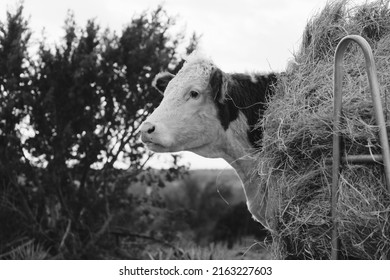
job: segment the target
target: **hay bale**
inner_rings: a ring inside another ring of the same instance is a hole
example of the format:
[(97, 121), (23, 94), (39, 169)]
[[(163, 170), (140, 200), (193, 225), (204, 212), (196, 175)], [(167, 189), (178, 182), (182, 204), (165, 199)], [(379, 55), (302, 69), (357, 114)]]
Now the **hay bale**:
[[(331, 252), (331, 211), (330, 206), (331, 184), (331, 165), (327, 165), (325, 159), (332, 158), (333, 94), (333, 59), (336, 46), (343, 37), (350, 34), (362, 35), (370, 44), (374, 51), (385, 114), (390, 106), (390, 101), (385, 96), (390, 91), (390, 13), (389, 2), (380, 1), (351, 8), (346, 1), (331, 2), (307, 24), (301, 47), (286, 72), (281, 77), (276, 89), (276, 94), (270, 102), (264, 118), (260, 124), (264, 129), (263, 148), (260, 152), (257, 169), (260, 176), (260, 188), (268, 188), (269, 204), (268, 211), (276, 214), (270, 225), (274, 241), (272, 247), (275, 258), (329, 259)], [(387, 191), (381, 165), (362, 164), (360, 165), (344, 165), (342, 169), (338, 208), (339, 214), (339, 232), (341, 243), (342, 258), (373, 259), (390, 258), (390, 195)], [(343, 112), (341, 128), (344, 150), (348, 155), (371, 154), (381, 153), (380, 149), (371, 96), (366, 76), (364, 57), (355, 43), (348, 48), (344, 61), (345, 73), (343, 92)], [(389, 115), (386, 124), (390, 125)]]

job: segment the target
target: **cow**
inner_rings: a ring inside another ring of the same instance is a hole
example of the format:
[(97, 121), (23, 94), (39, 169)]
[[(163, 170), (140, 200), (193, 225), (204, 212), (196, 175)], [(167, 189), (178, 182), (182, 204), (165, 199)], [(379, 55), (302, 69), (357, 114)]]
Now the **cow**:
[(198, 53), (194, 53), (189, 56), (179, 72), (175, 75), (166, 72), (158, 74), (154, 80), (153, 85), (163, 96), (161, 103), (143, 123), (140, 129), (142, 142), (152, 151), (161, 153), (168, 152), (190, 151), (207, 158), (223, 158), (234, 168), (242, 181), (248, 208), (254, 218), (267, 228), (267, 193), (266, 189), (261, 189), (252, 175), (256, 160), (256, 155), (261, 147), (262, 129), (258, 124), (264, 113), (269, 99), (274, 92), (277, 77), (276, 73), (259, 74), (233, 73), (229, 74), (224, 72), (214, 64), (212, 60)]

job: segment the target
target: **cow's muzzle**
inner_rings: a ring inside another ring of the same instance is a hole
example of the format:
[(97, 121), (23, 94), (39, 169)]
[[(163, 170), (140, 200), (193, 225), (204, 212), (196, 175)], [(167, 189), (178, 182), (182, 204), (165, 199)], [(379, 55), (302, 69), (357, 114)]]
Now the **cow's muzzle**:
[(153, 134), (155, 131), (155, 125), (149, 122), (144, 122), (141, 126), (140, 130), (141, 132), (141, 140), (146, 144), (149, 142), (153, 142)]

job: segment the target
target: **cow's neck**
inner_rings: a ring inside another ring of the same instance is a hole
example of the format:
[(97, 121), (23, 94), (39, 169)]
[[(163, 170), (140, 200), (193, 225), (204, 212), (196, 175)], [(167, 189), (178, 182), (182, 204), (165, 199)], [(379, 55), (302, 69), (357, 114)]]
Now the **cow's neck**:
[(252, 147), (247, 137), (247, 129), (248, 127), (244, 116), (241, 114), (237, 121), (231, 123), (230, 127), (227, 131), (227, 135), (222, 157), (234, 168), (242, 181), (245, 194), (249, 211), (250, 211), (256, 220), (266, 226), (266, 219), (265, 214), (266, 206), (266, 190), (262, 189), (258, 181), (258, 176), (256, 173), (256, 163), (258, 151)]

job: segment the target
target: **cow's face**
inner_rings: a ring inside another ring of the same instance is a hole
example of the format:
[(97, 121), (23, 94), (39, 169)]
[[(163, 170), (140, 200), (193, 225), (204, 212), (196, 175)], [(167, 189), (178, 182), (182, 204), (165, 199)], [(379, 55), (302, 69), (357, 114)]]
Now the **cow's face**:
[(146, 120), (141, 127), (141, 138), (148, 148), (156, 152), (165, 152), (192, 151), (201, 155), (210, 157), (214, 157), (212, 146), (216, 144), (224, 130), (218, 117), (218, 110), (216, 104), (217, 97), (212, 81), (216, 73), (221, 71), (210, 64), (204, 63), (186, 63), (176, 76), (168, 73), (159, 74), (156, 78), (154, 82), (155, 87), (164, 94), (164, 98), (159, 106)]

